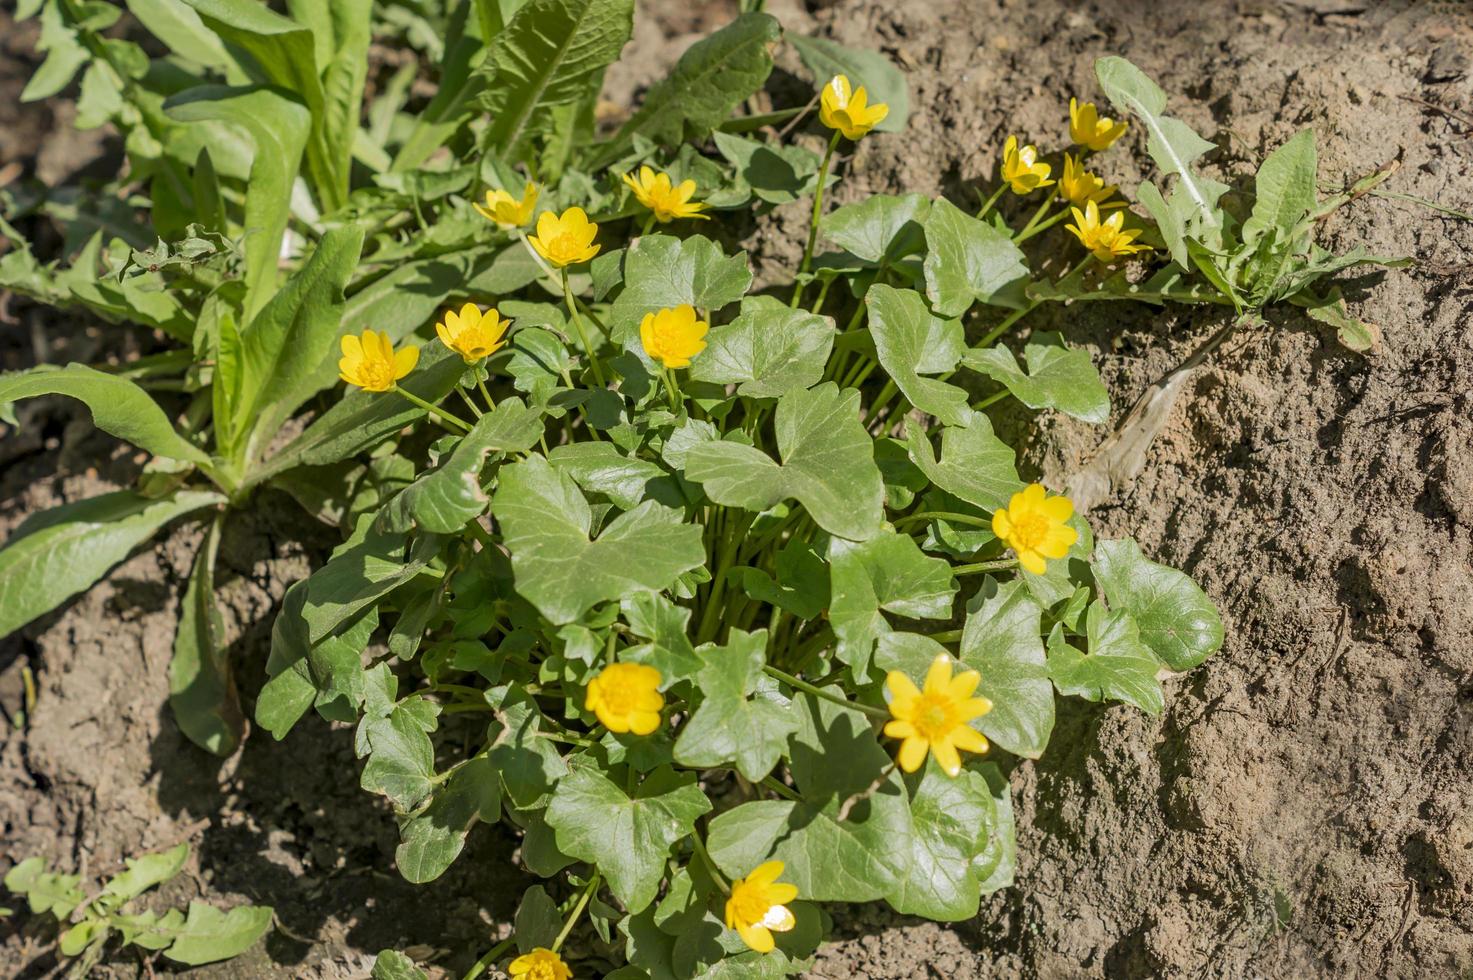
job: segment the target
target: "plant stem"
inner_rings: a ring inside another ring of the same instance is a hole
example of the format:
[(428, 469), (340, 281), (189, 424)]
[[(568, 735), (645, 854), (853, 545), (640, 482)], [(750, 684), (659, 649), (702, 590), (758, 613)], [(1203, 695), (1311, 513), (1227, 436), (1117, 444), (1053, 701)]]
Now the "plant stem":
[(1054, 190), (1048, 194), (1022, 230), (1013, 236), (1015, 243), (1025, 236), (1029, 235), (1053, 202), (1057, 189), (1057, 184)]
[(797, 802), (801, 801), (801, 797), (792, 789), (769, 775), (759, 781), (759, 785), (789, 800)]
[(1011, 394), (1010, 390), (1005, 388), (982, 400), (972, 406), (974, 410), (979, 411), (996, 403)]
[(891, 717), (887, 711), (833, 694), (824, 689), (811, 684), (770, 665), (763, 666), (765, 672), (795, 688), (840, 706), (860, 711), (876, 719), (887, 720)]
[(478, 388), (487, 405), (489, 411), (495, 411), (496, 404), (487, 387), (484, 380), (477, 379)]
[(396, 385), (391, 391), (395, 392), (432, 415), (437, 417), (460, 429), (462, 433), (469, 433), (473, 427), (458, 417), (406, 390)]
[(940, 511), (920, 511), (897, 518), (892, 524), (896, 527), (919, 520), (945, 520), (956, 523), (980, 527), (990, 527), (991, 523), (990, 518), (984, 518), (960, 513)]
[(1030, 238), (1042, 233), (1068, 217), (1070, 212), (1067, 207), (1035, 227), (1027, 228), (1013, 239), (1015, 244), (1021, 244)]
[(691, 837), (693, 849), (701, 859), (724, 894), (730, 894), (730, 887), (728, 881), (715, 864), (699, 834), (692, 832)]
[(980, 219), (985, 217), (1009, 185), (1003, 181), (992, 194), (986, 199), (975, 216)]
[(584, 887), (577, 903), (551, 946), (553, 952), (558, 952), (591, 899), (601, 882), (601, 875), (596, 871)]
[(982, 338), (974, 347), (978, 349), (988, 347), (1020, 320), (1042, 304), (1043, 300), (1035, 299), (1022, 309), (1013, 311), (1002, 321)]
[(479, 419), (484, 415), (483, 411), (472, 400), (465, 390), (457, 385), (456, 389), (462, 399), (471, 411), (475, 418)]
[(607, 387), (601, 364), (590, 343), (587, 333), (571, 290), (568, 270), (564, 267), (561, 276), (563, 292), (567, 308), (585, 353), (588, 357), (596, 380), (600, 388)]
[(489, 966), (509, 948), (514, 944), (514, 937), (510, 937), (494, 945), (489, 951), (480, 958), (464, 976), (461, 980), (474, 980), (485, 972)]
[(801, 277), (809, 271), (821, 216), (825, 184), (832, 157), (841, 137), (841, 131), (835, 130), (829, 142), (818, 173), (818, 183), (815, 194), (809, 233), (793, 294), (790, 303), (790, 307), (796, 308), (802, 295), (804, 284)]
[(524, 230), (519, 228), (515, 233), (517, 237), (542, 271), (545, 278), (556, 282), (558, 275), (547, 263), (531, 244)]
[(970, 574), (976, 574), (1013, 568), (1018, 565), (1018, 559), (1002, 559), (956, 566), (952, 567), (952, 573), (959, 576)]
[(647, 236), (651, 231), (656, 219), (654, 212), (650, 211), (642, 225), (640, 233), (640, 237)]
[(679, 386), (674, 369), (667, 367), (662, 367), (661, 374), (670, 399), (671, 409), (674, 414), (679, 415), (681, 404), (681, 398)]

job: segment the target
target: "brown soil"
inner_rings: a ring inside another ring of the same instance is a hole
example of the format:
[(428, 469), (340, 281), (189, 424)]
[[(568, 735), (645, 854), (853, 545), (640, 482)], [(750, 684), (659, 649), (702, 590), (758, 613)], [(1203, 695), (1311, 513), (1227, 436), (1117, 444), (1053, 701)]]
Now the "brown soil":
[[(821, 951), (815, 978), (1463, 976), (1473, 970), (1473, 508), (1473, 224), (1394, 199), (1368, 198), (1328, 221), (1326, 245), (1416, 256), (1417, 268), (1347, 282), (1353, 310), (1384, 328), (1383, 348), (1365, 359), (1343, 352), (1321, 328), (1290, 312), (1231, 342), (1195, 379), (1137, 483), (1091, 515), (1102, 534), (1136, 536), (1148, 552), (1193, 574), (1224, 611), (1229, 640), (1219, 657), (1168, 685), (1168, 710), (1156, 721), (1125, 708), (1067, 704), (1047, 755), (1012, 772), (1020, 820), (1018, 882), (969, 923), (942, 926), (888, 915), (880, 908), (835, 909), (839, 941)], [(223, 766), (185, 743), (162, 711), (177, 592), (198, 530), (186, 527), (123, 565), (90, 593), (0, 644), (0, 704), (16, 707), (22, 667), (37, 671), (41, 698), (28, 730), (0, 735), (0, 847), (8, 858), (44, 853), (66, 869), (105, 873), (136, 852), (192, 839), (197, 858), (167, 898), (274, 904), (282, 927), (244, 958), (198, 973), (218, 977), (361, 977), (377, 949), (408, 946), (464, 969), (467, 951), (504, 932), (520, 891), (507, 834), (479, 828), (449, 876), (428, 888), (405, 885), (391, 869), (395, 830), (387, 810), (358, 788), (350, 732), (307, 722), (282, 745), (256, 735)], [(913, 118), (906, 134), (866, 138), (838, 196), (913, 189), (968, 201), (1008, 132), (1058, 147), (1068, 95), (1097, 96), (1090, 67), (1097, 54), (1124, 53), (1163, 84), (1175, 111), (1224, 147), (1210, 161), (1231, 177), (1304, 125), (1316, 127), (1327, 190), (1400, 156), (1390, 189), (1473, 211), (1473, 57), (1473, 27), (1459, 3), (1381, 4), (1343, 0), (1065, 4), (1061, 0), (809, 3), (769, 3), (787, 26), (885, 50), (911, 73)], [(61, 405), (44, 405), (0, 453), (0, 536), (30, 512), (130, 481), (138, 464)], [(284, 504), (230, 529), (220, 587), (248, 696), (258, 684), (274, 603), (331, 540)], [(1037, 313), (1028, 325), (1062, 331), (1094, 351), (1120, 416), (1140, 392), (1222, 324), (1218, 312), (1099, 303)], [(1025, 465), (1056, 487), (1089, 456), (1105, 431), (1053, 416), (997, 417), (1022, 438)], [(806, 217), (794, 206), (780, 211), (749, 240), (760, 269), (789, 267)], [(39, 930), (1, 926), (0, 975), (43, 976), (55, 966)], [(14, 60), (27, 48), (7, 41), (0, 131), (50, 133), (65, 110), (14, 110)], [(1144, 176), (1142, 144), (1134, 133), (1099, 164), (1129, 190)], [(7, 326), (0, 338), (6, 368), (58, 353)], [(639, 49), (665, 62), (682, 47), (666, 37), (701, 27), (682, 11)], [(107, 328), (59, 334), (72, 349), (112, 343)], [(610, 81), (620, 98), (657, 72), (639, 67)], [(137, 961), (118, 956), (106, 975), (141, 976)], [(0, 139), (0, 163), (25, 158)]]

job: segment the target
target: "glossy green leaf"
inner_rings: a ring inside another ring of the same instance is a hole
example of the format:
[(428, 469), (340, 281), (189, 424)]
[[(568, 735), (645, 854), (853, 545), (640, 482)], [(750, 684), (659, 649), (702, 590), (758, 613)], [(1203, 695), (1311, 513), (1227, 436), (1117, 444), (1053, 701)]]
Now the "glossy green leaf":
[[(585, 493), (602, 493), (621, 509), (632, 509), (649, 497), (660, 499), (659, 493), (652, 493), (651, 481), (669, 480), (669, 474), (656, 463), (634, 456), (626, 456), (610, 443), (602, 442), (570, 443), (556, 448), (547, 457), (556, 470), (569, 474)], [(663, 499), (663, 503), (674, 504), (675, 500)]]
[(211, 492), (181, 491), (157, 501), (132, 492), (120, 491), (60, 506), (35, 515), (23, 522), (0, 550), (0, 635), (7, 635), (87, 589), (169, 522), (195, 511), (224, 503), (224, 497)]
[(981, 884), (974, 861), (984, 850), (995, 822), (994, 804), (986, 779), (979, 773), (965, 768), (955, 779), (946, 775), (936, 764), (930, 757), (912, 788), (910, 803), (913, 829), (905, 872), (895, 887), (884, 897), (894, 908), (903, 914), (920, 915), (935, 921), (962, 921), (977, 915), (981, 894)]
[(538, 947), (550, 948), (561, 928), (562, 920), (557, 905), (541, 885), (532, 885), (524, 893), (514, 918), (514, 929), (518, 952), (525, 954)]
[(718, 503), (760, 512), (790, 497), (802, 503), (818, 525), (833, 534), (853, 540), (864, 540), (877, 534), (882, 516), (883, 484), (873, 458), (873, 443), (859, 419), (859, 392), (826, 383), (815, 388), (793, 390), (779, 399), (775, 415), (776, 440), (783, 461), (780, 465), (758, 449), (732, 441), (704, 442), (691, 448), (687, 457), (686, 477), (703, 485), (707, 494)]
[(960, 645), (960, 655), (968, 667), (978, 670), (982, 676), (977, 694), (992, 701), (992, 710), (971, 723), (1006, 751), (1029, 758), (1039, 758), (1047, 745), (1055, 720), (1054, 692), (1050, 682), (1041, 635), (1041, 609), (1018, 580), (999, 585), (989, 578), (969, 605)]
[(1094, 574), (1111, 609), (1129, 612), (1139, 626), (1140, 638), (1162, 664), (1175, 671), (1184, 671), (1196, 666), (1220, 648), (1224, 639), (1223, 624), (1212, 602), (1188, 576), (1177, 570), (1149, 561), (1132, 539), (1097, 542), (1095, 551)]
[(209, 456), (178, 434), (167, 416), (154, 400), (133, 381), (74, 363), (62, 368), (45, 366), (0, 376), (0, 405), (21, 399), (51, 394), (59, 394), (82, 401), (87, 405), (98, 428), (127, 441), (154, 455), (199, 464), (209, 462)]
[(740, 574), (743, 589), (752, 598), (778, 607), (803, 620), (817, 619), (829, 606), (831, 594), (830, 569), (822, 554), (809, 542), (790, 541), (777, 552), (775, 563), (776, 578), (757, 568), (745, 567), (733, 570)]
[(966, 427), (949, 426), (942, 429), (940, 457), (938, 461), (929, 437), (919, 426), (909, 425), (907, 430), (909, 458), (934, 485), (988, 512), (1004, 507), (1013, 493), (1020, 491), (1024, 486), (1017, 474), (1013, 450), (995, 436), (988, 417), (977, 412)]
[(704, 664), (695, 680), (701, 695), (693, 714), (683, 727), (674, 748), (676, 762), (689, 767), (708, 768), (732, 762), (749, 781), (756, 782), (768, 774), (786, 751), (788, 738), (799, 726), (789, 705), (776, 698), (755, 691), (766, 659), (767, 631), (748, 632), (732, 629), (727, 645), (703, 647), (700, 654)]
[(1107, 421), (1109, 414), (1108, 394), (1086, 350), (1068, 347), (1060, 333), (1039, 331), (1030, 336), (1024, 349), (1027, 372), (1019, 366), (1011, 351), (1000, 345), (968, 350), (962, 358), (964, 364), (1002, 384), (1022, 403), (1033, 409), (1053, 408), (1084, 421), (1098, 424)]
[(677, 605), (658, 593), (644, 592), (623, 600), (621, 610), (633, 634), (648, 642), (624, 649), (620, 659), (630, 662), (648, 664), (661, 672), (663, 688), (694, 675), (702, 668), (703, 660), (696, 652), (688, 636), (688, 625), (691, 615), (690, 609)]
[(857, 257), (876, 266), (892, 265), (900, 259), (920, 251), (925, 248), (924, 225), (930, 210), (930, 200), (919, 193), (907, 193), (900, 196), (877, 194), (856, 203), (837, 208), (820, 219), (820, 229), (824, 236)]
[(493, 453), (523, 452), (536, 445), (545, 428), (541, 417), (516, 398), (506, 398), (497, 404), (496, 409), (483, 415), (441, 463), (406, 487), (385, 506), (377, 521), (384, 530), (404, 532), (416, 527), (435, 533), (449, 534), (458, 532), (484, 512), (490, 501), (482, 486), (482, 473), (487, 457)]
[(337, 631), (372, 603), (409, 581), (424, 570), (433, 556), (433, 550), (426, 547), (424, 538), (416, 540), (412, 549), (404, 533), (361, 527), (335, 551), (330, 559), (307, 579), (306, 599), (301, 614), (308, 624), (308, 638), (314, 644)]
[(1090, 701), (1116, 700), (1131, 704), (1151, 714), (1160, 714), (1164, 707), (1164, 696), (1156, 675), (1160, 665), (1139, 638), (1138, 627), (1129, 613), (1121, 611), (1107, 612), (1100, 603), (1090, 606), (1087, 621), (1089, 652), (1084, 654), (1064, 639), (1061, 629), (1055, 629), (1048, 640), (1048, 666), (1050, 675), (1061, 694), (1081, 697)]
[(940, 380), (920, 376), (953, 371), (966, 348), (961, 321), (954, 319), (941, 319), (931, 314), (920, 295), (912, 290), (899, 290), (883, 284), (875, 284), (864, 297), (869, 309), (870, 331), (880, 363), (892, 380), (912, 405), (950, 425), (966, 425), (975, 414), (969, 406), (969, 395), (965, 390)]
[(944, 198), (936, 198), (923, 224), (928, 251), (924, 264), (927, 295), (935, 312), (943, 317), (958, 317), (977, 302), (1019, 309), (1024, 306), (1023, 292), (1029, 273), (1025, 257), (1007, 233), (962, 211)]
[(405, 879), (414, 883), (424, 883), (438, 878), (462, 852), (468, 832), (477, 820), (493, 822), (499, 819), (501, 806), (499, 774), (486, 756), (477, 756), (459, 766), (445, 783), (438, 788), (428, 806), (405, 822), (401, 828), (401, 842), (395, 853), (395, 862)]
[(691, 305), (698, 311), (706, 310), (714, 312), (743, 298), (753, 279), (744, 253), (726, 257), (717, 243), (698, 234), (682, 239), (656, 233), (638, 238), (628, 247), (625, 260), (625, 288), (613, 305), (611, 328), (616, 343), (637, 343), (640, 323), (645, 314), (682, 305)]
[(681, 573), (705, 564), (701, 528), (682, 522), (680, 513), (650, 500), (614, 518), (592, 539), (593, 512), (570, 476), (555, 469), (539, 456), (503, 468), (493, 505), (511, 560), (518, 591), (553, 623), (570, 623), (598, 602), (668, 588)]
[(691, 773), (678, 773), (666, 766), (647, 775), (631, 796), (607, 776), (587, 768), (576, 768), (558, 783), (547, 813), (547, 822), (555, 829), (558, 847), (571, 856), (595, 863), (607, 880), (612, 893), (634, 913), (646, 908), (656, 896), (671, 846), (692, 831), (698, 818), (713, 808)]
[(914, 619), (949, 619), (958, 587), (947, 560), (926, 556), (911, 537), (891, 531), (859, 543), (831, 539), (828, 554), (831, 571), (832, 598), (829, 609), (829, 621), (839, 641), (838, 658), (851, 666), (857, 680), (864, 681), (875, 641), (892, 631), (883, 611)]
[(689, 374), (693, 380), (737, 385), (738, 395), (756, 398), (776, 398), (794, 389), (811, 387), (820, 381), (832, 349), (835, 327), (833, 319), (789, 307), (770, 297), (748, 297), (742, 301), (742, 311), (731, 323), (713, 328), (708, 335), (706, 349), (693, 360)]
[(190, 902), (186, 919), (180, 927), (178, 936), (164, 952), (164, 956), (174, 961), (192, 966), (215, 962), (236, 956), (252, 946), (272, 926), (273, 910), (270, 906), (240, 906), (224, 911), (199, 902)]

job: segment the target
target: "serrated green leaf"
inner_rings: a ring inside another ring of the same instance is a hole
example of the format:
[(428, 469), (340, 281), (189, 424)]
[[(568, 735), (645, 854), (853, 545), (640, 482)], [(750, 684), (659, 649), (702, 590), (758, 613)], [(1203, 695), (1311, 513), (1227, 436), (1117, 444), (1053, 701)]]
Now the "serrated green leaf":
[(3, 882), (7, 890), (26, 897), (32, 914), (52, 913), (58, 920), (66, 920), (75, 908), (85, 900), (86, 895), (79, 886), (80, 876), (48, 872), (46, 859), (34, 855), (19, 862), (7, 872)]
[(625, 288), (613, 305), (611, 330), (615, 344), (636, 342), (640, 323), (645, 314), (683, 305), (714, 312), (742, 298), (751, 284), (752, 276), (745, 252), (726, 257), (717, 243), (700, 235), (680, 239), (656, 233), (638, 238), (628, 247), (625, 260)]
[(953, 371), (966, 348), (961, 321), (954, 319), (942, 319), (931, 314), (920, 295), (912, 290), (899, 290), (883, 284), (876, 284), (869, 289), (864, 300), (869, 309), (870, 331), (879, 361), (892, 380), (912, 405), (950, 425), (966, 425), (975, 414), (969, 406), (969, 395), (965, 390), (940, 380), (920, 376)]
[(569, 475), (559, 472), (539, 456), (503, 468), (493, 505), (511, 560), (518, 591), (554, 624), (570, 623), (598, 602), (626, 597), (638, 591), (659, 591), (669, 587), (681, 573), (705, 564), (701, 528), (682, 522), (680, 513), (650, 500), (610, 521), (595, 540), (589, 537), (594, 518), (591, 508)]
[(1025, 257), (1008, 234), (962, 211), (944, 198), (936, 198), (923, 224), (928, 251), (924, 264), (927, 295), (935, 312), (944, 317), (958, 317), (977, 302), (1017, 309), (1027, 305), (1022, 293), (1030, 272)]
[(737, 769), (752, 783), (768, 775), (786, 750), (788, 738), (799, 726), (789, 706), (779, 700), (759, 694), (753, 696), (766, 659), (767, 630), (749, 633), (732, 629), (727, 645), (703, 647), (700, 653), (704, 663), (695, 681), (701, 695), (693, 714), (684, 725), (674, 747), (675, 761), (689, 767), (710, 768), (734, 761)]
[(949, 619), (958, 586), (947, 560), (926, 556), (911, 537), (891, 531), (860, 543), (831, 539), (828, 552), (832, 594), (828, 619), (839, 641), (837, 656), (851, 667), (857, 680), (864, 683), (875, 640), (891, 631), (883, 611), (918, 619)]
[(1254, 181), (1254, 203), (1252, 213), (1242, 226), (1240, 236), (1245, 245), (1254, 245), (1270, 228), (1277, 229), (1280, 242), (1291, 248), (1300, 223), (1316, 208), (1317, 155), (1314, 130), (1304, 129), (1268, 155), (1260, 165)]
[(632, 797), (604, 774), (580, 767), (558, 782), (546, 818), (556, 833), (558, 847), (569, 855), (596, 864), (609, 883), (610, 889), (633, 913), (643, 909), (655, 899), (671, 845), (693, 831), (696, 820), (713, 807), (696, 783), (696, 775), (662, 768), (650, 773), (637, 787)]
[(1147, 560), (1133, 539), (1098, 542), (1095, 549), (1094, 574), (1111, 609), (1128, 611), (1138, 624), (1142, 641), (1164, 665), (1175, 671), (1184, 671), (1196, 666), (1221, 647), (1224, 637), (1223, 624), (1212, 602), (1190, 578), (1181, 572)]
[(185, 490), (157, 500), (122, 491), (67, 504), (33, 515), (21, 524), (0, 551), (0, 635), (7, 635), (95, 584), (113, 566), (172, 521), (197, 510), (225, 503), (221, 494)]
[(960, 645), (961, 660), (981, 674), (977, 695), (992, 701), (992, 709), (971, 724), (1004, 749), (1027, 758), (1038, 758), (1046, 747), (1055, 719), (1054, 692), (1049, 677), (1040, 630), (1042, 611), (1021, 582), (1016, 580), (1000, 585), (989, 579), (970, 603)]
[(103, 894), (125, 902), (137, 897), (150, 888), (172, 879), (183, 867), (191, 851), (186, 841), (166, 851), (137, 858), (125, 860), (125, 870), (111, 878), (103, 888)]
[(988, 511), (1005, 506), (1012, 494), (1022, 489), (1024, 485), (1017, 475), (1013, 451), (995, 436), (990, 422), (985, 415), (976, 412), (967, 426), (948, 426), (942, 429), (940, 461), (938, 461), (928, 435), (917, 425), (908, 425), (907, 432), (909, 457), (934, 485), (967, 502)]
[(271, 927), (274, 910), (268, 906), (239, 906), (225, 912), (200, 902), (191, 902), (186, 919), (180, 926), (178, 937), (163, 953), (169, 959), (192, 966), (228, 959), (238, 955), (250, 947)]
[(1081, 349), (1068, 347), (1060, 333), (1041, 331), (1032, 334), (1024, 347), (1024, 358), (1028, 366), (1026, 374), (1020, 367), (1010, 350), (1000, 345), (967, 351), (961, 360), (964, 364), (1002, 384), (1024, 404), (1033, 409), (1053, 408), (1084, 421), (1098, 424), (1107, 421), (1109, 413), (1108, 394), (1087, 352)]
[(731, 323), (713, 328), (707, 338), (707, 348), (693, 360), (690, 371), (691, 379), (719, 384), (736, 384), (738, 395), (755, 398), (777, 398), (796, 388), (808, 388), (820, 382), (833, 345), (835, 326), (832, 318), (789, 307), (769, 297), (749, 297), (742, 300), (742, 311)]
[(45, 366), (0, 376), (0, 405), (21, 399), (56, 394), (79, 400), (86, 404), (97, 427), (157, 456), (199, 464), (208, 464), (209, 456), (178, 434), (164, 412), (144, 390), (131, 380), (74, 363), (62, 368)]
[(707, 494), (718, 503), (760, 512), (790, 497), (802, 503), (819, 526), (833, 534), (853, 540), (864, 540), (878, 533), (883, 503), (883, 483), (873, 458), (873, 443), (859, 419), (859, 392), (824, 383), (812, 389), (795, 389), (779, 399), (775, 415), (776, 440), (783, 461), (780, 465), (758, 449), (731, 441), (702, 443), (692, 447), (687, 456), (686, 477), (703, 485)]
[(860, 259), (877, 266), (892, 265), (900, 259), (921, 251), (925, 246), (924, 224), (930, 210), (930, 200), (920, 194), (909, 193), (902, 195), (873, 195), (860, 202), (840, 207), (826, 215), (820, 220), (820, 229), (824, 236)]

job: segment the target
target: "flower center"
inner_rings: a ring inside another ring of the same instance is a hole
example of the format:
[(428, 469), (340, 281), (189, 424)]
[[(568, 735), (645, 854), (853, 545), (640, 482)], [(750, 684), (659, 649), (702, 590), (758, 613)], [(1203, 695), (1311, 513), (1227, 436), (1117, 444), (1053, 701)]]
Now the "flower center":
[(560, 258), (572, 257), (582, 250), (582, 246), (571, 233), (563, 232), (554, 237), (547, 246), (550, 253)]
[(546, 959), (538, 959), (526, 975), (527, 980), (558, 980), (555, 964)]
[(923, 693), (912, 720), (912, 724), (920, 735), (929, 741), (943, 737), (955, 727), (955, 722), (952, 716), (953, 703), (950, 697), (944, 694)]
[(752, 924), (763, 923), (774, 907), (758, 889), (741, 889), (734, 899), (735, 909), (737, 916), (741, 921)]
[(634, 709), (636, 698), (634, 690), (627, 684), (616, 683), (605, 685), (601, 693), (603, 701), (611, 713), (618, 715), (630, 713)]
[(1032, 511), (1019, 516), (1013, 520), (1012, 538), (1018, 550), (1033, 550), (1042, 544), (1050, 529), (1050, 523), (1046, 515)]

